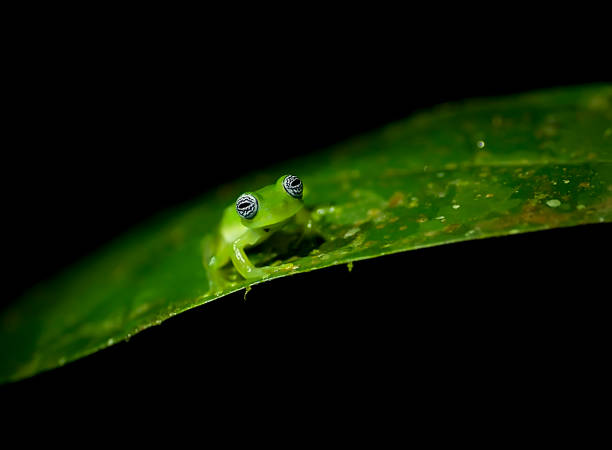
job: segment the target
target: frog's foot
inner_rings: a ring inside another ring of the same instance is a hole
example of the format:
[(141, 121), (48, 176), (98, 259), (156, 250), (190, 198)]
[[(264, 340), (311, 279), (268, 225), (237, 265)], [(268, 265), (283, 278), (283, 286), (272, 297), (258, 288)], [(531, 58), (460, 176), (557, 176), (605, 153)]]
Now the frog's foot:
[(224, 279), (220, 273), (216, 270), (207, 270), (209, 286), (208, 295), (219, 295), (231, 284), (226, 280)]
[(297, 269), (297, 266), (291, 263), (281, 264), (273, 266), (269, 266), (259, 267), (253, 268), (243, 275), (245, 279), (250, 281), (266, 279), (274, 275), (278, 274), (287, 273), (293, 270)]
[(218, 284), (214, 282), (210, 281), (209, 282), (209, 288), (207, 292), (207, 295), (212, 295), (217, 296), (221, 295), (224, 291), (224, 285)]
[(281, 264), (273, 266), (267, 266), (258, 268), (258, 272), (259, 271), (262, 278), (267, 278), (273, 275), (281, 273), (288, 273), (298, 268), (298, 266), (292, 263), (284, 263), (286, 264)]

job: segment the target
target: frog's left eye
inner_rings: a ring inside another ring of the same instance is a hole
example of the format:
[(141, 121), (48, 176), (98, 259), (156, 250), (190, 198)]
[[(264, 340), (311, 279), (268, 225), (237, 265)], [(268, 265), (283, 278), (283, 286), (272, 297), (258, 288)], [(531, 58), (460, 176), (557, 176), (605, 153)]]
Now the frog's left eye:
[(253, 195), (249, 194), (243, 194), (237, 199), (236, 204), (236, 210), (238, 214), (242, 217), (246, 219), (250, 219), (254, 218), (258, 211), (258, 201)]
[(303, 185), (301, 180), (296, 176), (291, 175), (287, 175), (283, 181), (283, 186), (286, 192), (294, 198), (301, 199), (303, 194)]

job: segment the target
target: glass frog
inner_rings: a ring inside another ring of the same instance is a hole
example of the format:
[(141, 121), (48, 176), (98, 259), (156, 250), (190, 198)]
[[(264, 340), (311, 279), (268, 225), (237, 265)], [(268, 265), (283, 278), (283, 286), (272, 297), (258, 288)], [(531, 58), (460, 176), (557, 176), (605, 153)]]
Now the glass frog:
[(211, 291), (221, 290), (227, 282), (220, 273), (220, 269), (231, 261), (238, 272), (247, 280), (264, 278), (278, 271), (291, 270), (292, 264), (258, 267), (254, 266), (245, 253), (245, 249), (262, 243), (291, 220), (298, 224), (304, 233), (316, 233), (310, 213), (304, 208), (303, 197), (304, 188), (301, 180), (295, 175), (282, 175), (274, 184), (266, 186), (256, 191), (244, 193), (238, 197), (235, 204), (230, 205), (225, 209), (218, 229), (215, 235), (205, 236), (203, 243), (203, 263), (207, 272)]

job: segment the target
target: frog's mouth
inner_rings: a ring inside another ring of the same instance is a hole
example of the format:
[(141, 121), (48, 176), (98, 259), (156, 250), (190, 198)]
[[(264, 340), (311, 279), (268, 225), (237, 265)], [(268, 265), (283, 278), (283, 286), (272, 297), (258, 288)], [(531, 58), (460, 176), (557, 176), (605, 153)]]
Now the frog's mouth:
[(291, 217), (287, 219), (280, 222), (278, 222), (270, 224), (265, 224), (265, 226), (257, 228), (260, 230), (265, 232), (266, 233), (274, 232), (282, 228), (291, 221)]

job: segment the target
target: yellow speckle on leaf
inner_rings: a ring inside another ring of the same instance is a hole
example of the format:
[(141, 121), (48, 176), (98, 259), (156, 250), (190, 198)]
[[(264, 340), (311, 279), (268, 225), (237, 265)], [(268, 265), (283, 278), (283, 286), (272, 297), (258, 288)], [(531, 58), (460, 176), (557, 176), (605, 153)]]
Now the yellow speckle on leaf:
[(361, 230), (360, 229), (359, 227), (353, 227), (346, 232), (343, 237), (346, 239), (354, 235)]
[(381, 212), (381, 210), (377, 208), (371, 208), (373, 209), (369, 209), (367, 212), (368, 217), (371, 218), (376, 216), (380, 214)]

